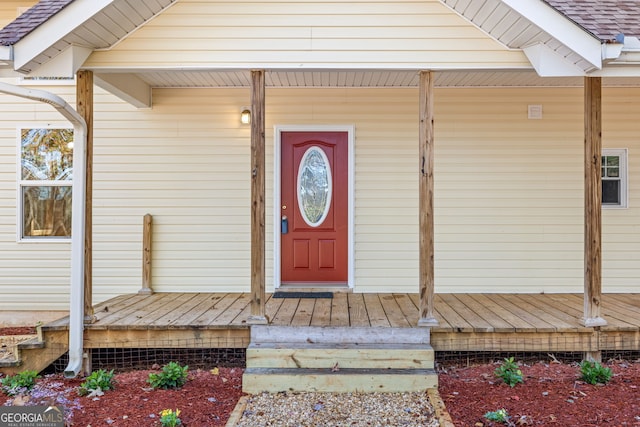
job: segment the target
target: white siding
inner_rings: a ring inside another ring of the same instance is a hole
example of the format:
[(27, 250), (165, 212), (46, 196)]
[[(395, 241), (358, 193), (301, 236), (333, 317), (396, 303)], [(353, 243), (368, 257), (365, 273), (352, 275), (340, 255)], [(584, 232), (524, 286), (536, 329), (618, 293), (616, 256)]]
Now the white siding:
[[(56, 310), (65, 308), (69, 298), (70, 242), (45, 243), (41, 242), (17, 243), (17, 155), (18, 151), (17, 130), (21, 127), (48, 125), (66, 127), (70, 126), (52, 107), (15, 97), (0, 96), (0, 296), (0, 310)], [(69, 100), (73, 100), (75, 88), (59, 87), (60, 94)], [(5, 81), (15, 84), (15, 79)]]
[(522, 51), (509, 50), (436, 0), (328, 2), (322, 1), (215, 1), (181, 0), (109, 51), (95, 52), (85, 65), (89, 67), (155, 67), (294, 68), (388, 68), (397, 69), (414, 68), (449, 69), (472, 68), (532, 68)]
[[(582, 90), (577, 88), (496, 89), (436, 89), (435, 217), (436, 287), (437, 292), (582, 292), (583, 262)], [(154, 215), (154, 288), (159, 291), (249, 291), (250, 245), (250, 212), (249, 127), (239, 124), (240, 107), (250, 104), (248, 89), (155, 89), (153, 110), (138, 110), (97, 89), (95, 117), (94, 230), (94, 294), (96, 301), (140, 289), (142, 216), (147, 213)], [(277, 124), (354, 124), (356, 129), (355, 228), (355, 285), (358, 292), (417, 291), (418, 230), (417, 203), (417, 89), (316, 89), (267, 89), (267, 282), (271, 290), (272, 258), (273, 126)], [(16, 98), (0, 96), (0, 261), (0, 309), (64, 309), (68, 302), (69, 244), (16, 243), (16, 126), (38, 123), (64, 124), (52, 108)], [(629, 149), (630, 209), (603, 211), (604, 292), (636, 292), (640, 268), (640, 176), (637, 172), (640, 159), (639, 89), (604, 89), (604, 147)], [(543, 104), (543, 120), (527, 120), (527, 104)], [(74, 89), (60, 86), (52, 88), (73, 102)]]

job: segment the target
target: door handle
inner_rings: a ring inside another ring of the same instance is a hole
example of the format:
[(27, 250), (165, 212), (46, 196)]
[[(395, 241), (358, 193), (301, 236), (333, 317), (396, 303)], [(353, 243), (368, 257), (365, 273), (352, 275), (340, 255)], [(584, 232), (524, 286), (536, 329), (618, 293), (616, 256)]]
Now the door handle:
[(283, 215), (281, 219), (281, 233), (283, 234), (287, 234), (288, 232), (288, 219), (286, 215)]

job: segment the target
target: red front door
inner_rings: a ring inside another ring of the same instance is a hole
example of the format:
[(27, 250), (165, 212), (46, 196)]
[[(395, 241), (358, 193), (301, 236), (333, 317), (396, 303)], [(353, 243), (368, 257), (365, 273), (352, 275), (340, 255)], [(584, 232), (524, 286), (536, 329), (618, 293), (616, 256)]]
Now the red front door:
[(281, 133), (281, 280), (283, 284), (347, 284), (348, 278), (348, 132), (302, 132), (292, 131)]

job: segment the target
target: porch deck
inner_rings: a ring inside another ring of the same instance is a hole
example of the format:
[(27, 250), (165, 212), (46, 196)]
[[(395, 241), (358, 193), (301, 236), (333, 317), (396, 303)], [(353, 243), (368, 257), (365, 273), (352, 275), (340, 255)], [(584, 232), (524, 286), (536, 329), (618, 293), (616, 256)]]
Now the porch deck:
[[(603, 294), (602, 313), (608, 324), (596, 329), (582, 327), (579, 322), (583, 312), (583, 297), (579, 294), (435, 294), (435, 315), (441, 325), (432, 328), (431, 343), (435, 351), (567, 351), (640, 350), (640, 294)], [(249, 344), (249, 325), (245, 322), (250, 312), (250, 293), (156, 293), (151, 295), (122, 295), (95, 306), (96, 321), (86, 327), (85, 342), (86, 348), (185, 347), (221, 347), (242, 348)], [(417, 294), (398, 293), (381, 294), (335, 293), (333, 298), (273, 298), (273, 294), (267, 294), (266, 313), (274, 325), (299, 326), (330, 326), (415, 328), (417, 324), (419, 299)], [(44, 330), (59, 330), (68, 328), (68, 319), (64, 318), (44, 326)]]

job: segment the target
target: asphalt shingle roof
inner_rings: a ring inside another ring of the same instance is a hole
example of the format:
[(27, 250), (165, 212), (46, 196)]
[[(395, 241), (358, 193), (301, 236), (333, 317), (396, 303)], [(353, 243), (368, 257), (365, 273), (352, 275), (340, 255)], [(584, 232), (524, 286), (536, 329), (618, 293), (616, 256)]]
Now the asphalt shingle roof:
[(8, 46), (14, 44), (40, 25), (49, 19), (69, 4), (75, 0), (42, 0), (22, 14), (15, 20), (4, 28), (0, 30), (0, 45)]
[(619, 34), (640, 37), (640, 0), (543, 0), (602, 41), (611, 41)]
[[(608, 41), (615, 39), (616, 35), (622, 33), (628, 36), (635, 36), (640, 37), (640, 0), (543, 0), (551, 6), (601, 40)], [(30, 32), (75, 0), (42, 0), (0, 31), (0, 45), (11, 45), (16, 43)]]

